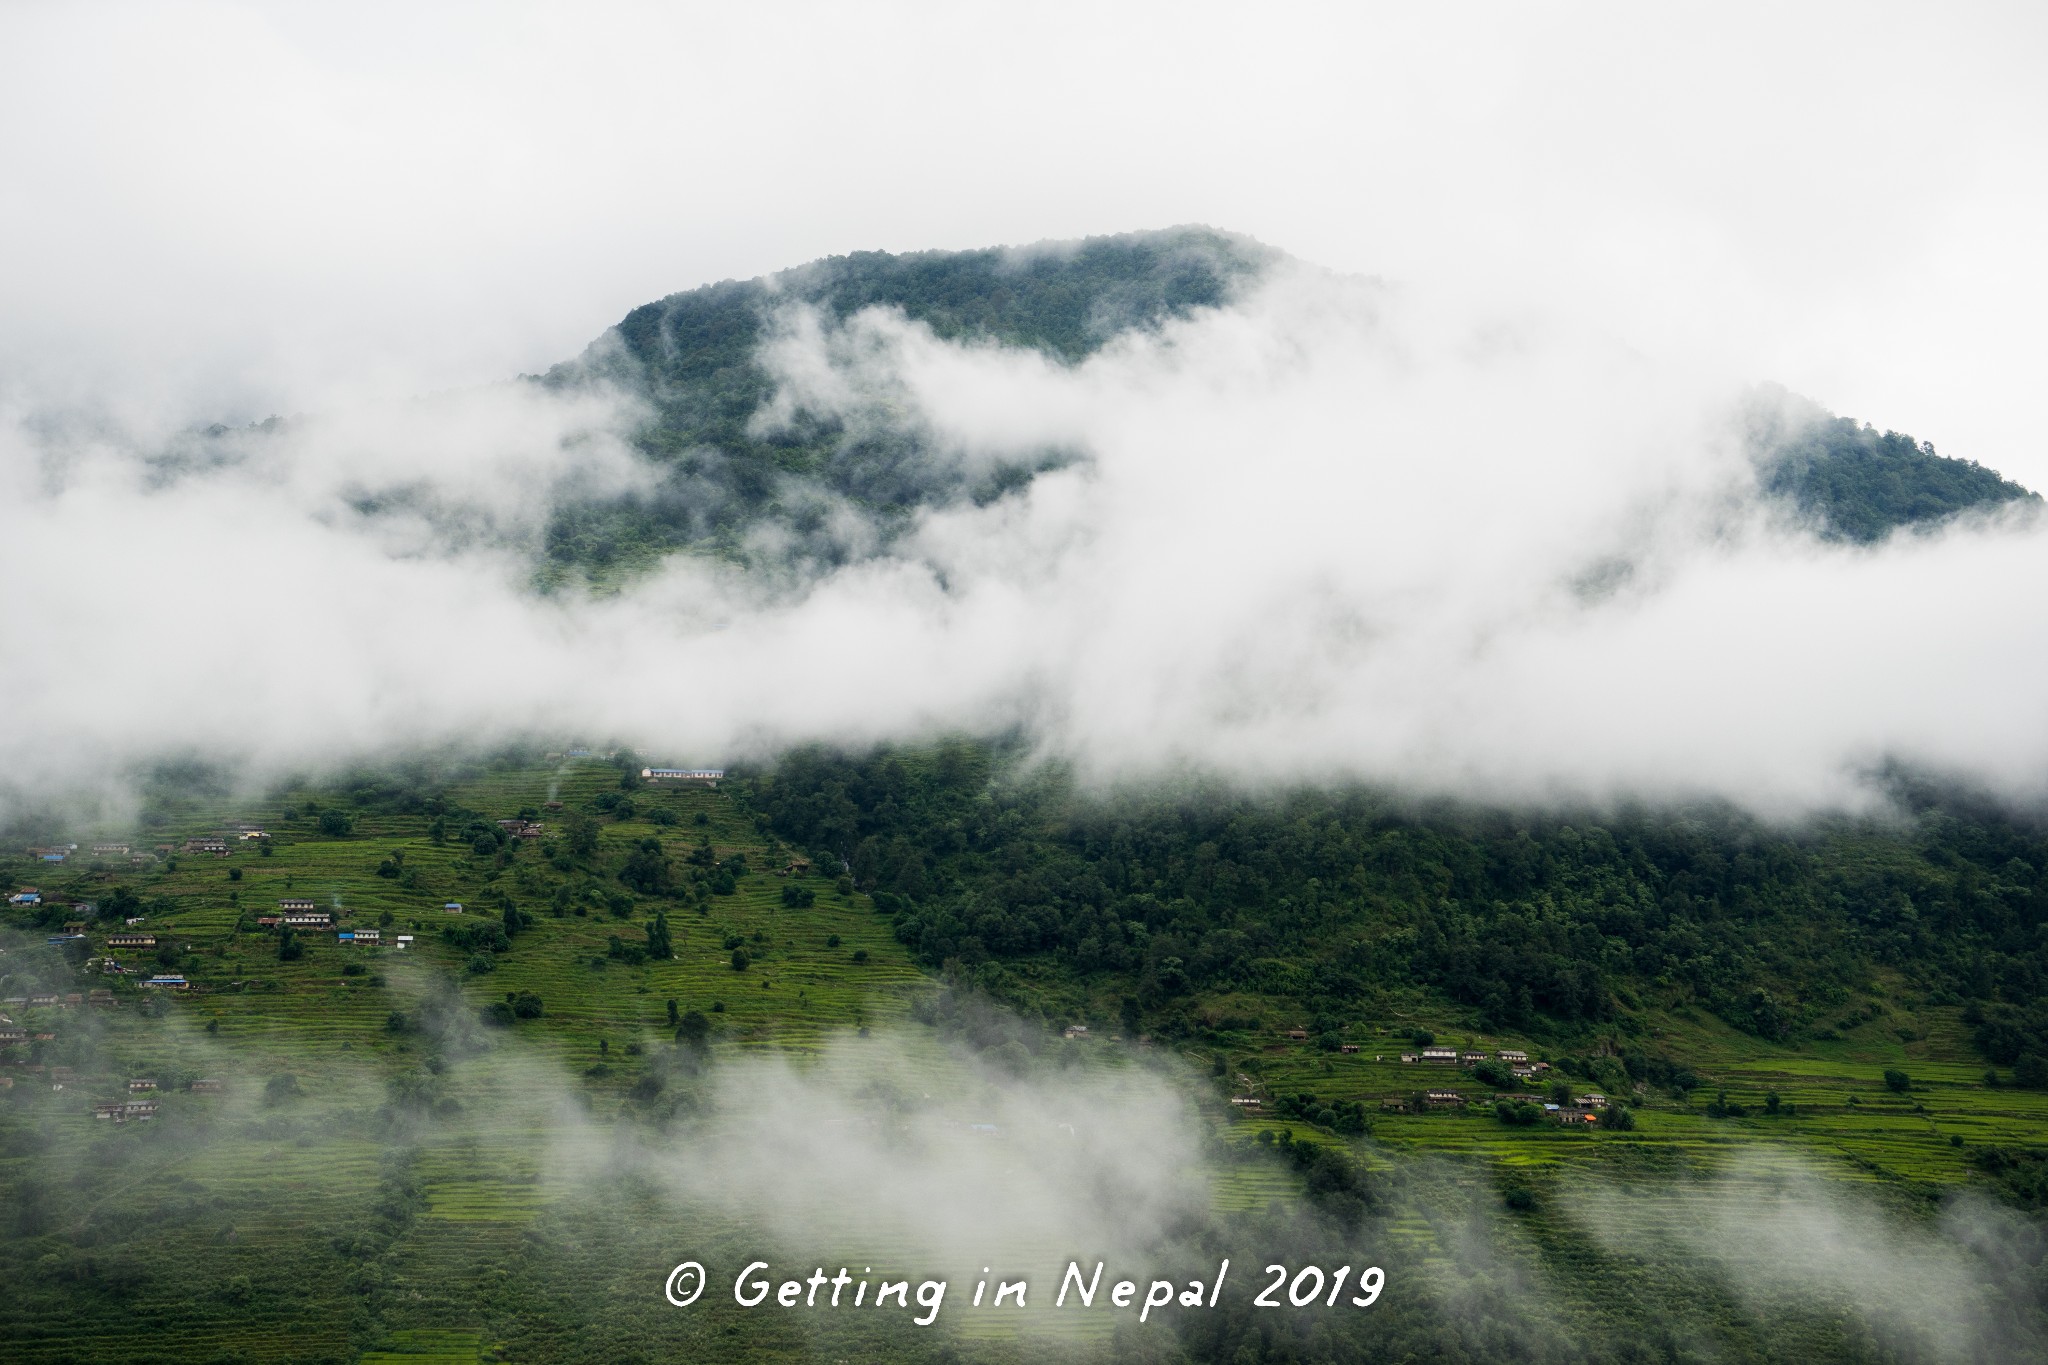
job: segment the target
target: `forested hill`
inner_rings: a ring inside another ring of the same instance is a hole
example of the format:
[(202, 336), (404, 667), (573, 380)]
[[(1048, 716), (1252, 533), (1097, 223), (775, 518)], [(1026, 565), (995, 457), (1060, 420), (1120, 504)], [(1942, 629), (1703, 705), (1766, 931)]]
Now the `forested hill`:
[(1790, 502), (1827, 539), (1871, 544), (1901, 526), (1935, 524), (1963, 511), (2023, 500), (2039, 503), (2041, 496), (1973, 461), (1940, 456), (1931, 444), (1893, 431), (1880, 431), (1776, 391), (1766, 396), (1773, 413), (1752, 432), (1764, 494)]
[(557, 389), (596, 381), (614, 384), (649, 401), (655, 416), (637, 437), (641, 452), (670, 470), (661, 495), (562, 506), (549, 529), (545, 554), (554, 565), (601, 569), (691, 546), (734, 552), (743, 532), (763, 520), (781, 521), (800, 554), (830, 564), (845, 553), (824, 531), (821, 494), (852, 501), (885, 522), (894, 513), (963, 496), (990, 497), (1034, 470), (1020, 467), (973, 487), (927, 454), (914, 428), (850, 436), (840, 423), (816, 420), (764, 435), (749, 428), (774, 386), (758, 355), (776, 309), (808, 304), (836, 321), (873, 306), (894, 307), (946, 340), (973, 339), (1036, 349), (1068, 361), (1083, 359), (1117, 334), (1229, 302), (1236, 288), (1280, 255), (1249, 239), (1198, 226), (1025, 247), (903, 254), (864, 252), (822, 260), (768, 277), (709, 285), (637, 308), (577, 359), (552, 369), (537, 381)]
[[(556, 389), (599, 383), (617, 386), (647, 402), (653, 416), (636, 434), (636, 446), (666, 473), (656, 493), (565, 501), (555, 508), (546, 532), (544, 580), (573, 570), (605, 577), (686, 548), (746, 560), (749, 531), (773, 523), (778, 553), (826, 569), (857, 553), (832, 530), (835, 504), (861, 508), (885, 544), (915, 509), (963, 499), (987, 500), (1072, 457), (1057, 450), (971, 480), (952, 462), (934, 457), (915, 422), (862, 427), (809, 415), (767, 431), (753, 423), (775, 386), (759, 355), (779, 309), (802, 303), (837, 321), (873, 305), (895, 308), (941, 337), (1032, 348), (1068, 362), (1083, 359), (1118, 334), (1224, 304), (1283, 255), (1250, 239), (1198, 226), (1029, 247), (834, 256), (767, 277), (707, 285), (635, 309), (576, 359), (532, 381)], [(1940, 456), (1931, 445), (1893, 431), (1880, 432), (1773, 389), (1758, 405), (1748, 433), (1764, 496), (1785, 501), (1825, 539), (1868, 543), (1899, 527), (1937, 523), (1963, 510), (2038, 496), (1973, 462)]]
[(1309, 789), (1280, 800), (1219, 791), (1090, 799), (1055, 772), (1033, 771), (1010, 749), (963, 743), (859, 755), (800, 749), (739, 788), (769, 829), (825, 866), (843, 866), (894, 919), (896, 933), (930, 967), (953, 964), (993, 991), (1062, 1012), (1094, 1012), (1123, 994), (1127, 1024), (1176, 1038), (1242, 1027), (1231, 1016), (1280, 1013), (1334, 1039), (1361, 1018), (1402, 1017), (1447, 1001), (1472, 1029), (1581, 1042), (1599, 1035), (1643, 1039), (1701, 1009), (1745, 1033), (1776, 1042), (1828, 1042), (1907, 996), (1960, 1011), (1982, 1056), (2037, 1088), (2048, 1084), (2048, 823), (1903, 779), (1893, 791), (1909, 823), (1822, 821), (1792, 832), (1725, 808), (1531, 814), (1449, 807), (1429, 812), (1382, 793)]

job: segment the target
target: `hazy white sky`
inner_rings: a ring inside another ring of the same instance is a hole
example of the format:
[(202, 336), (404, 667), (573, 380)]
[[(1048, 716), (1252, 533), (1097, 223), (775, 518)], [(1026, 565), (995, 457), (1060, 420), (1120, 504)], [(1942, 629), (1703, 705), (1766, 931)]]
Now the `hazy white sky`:
[(2048, 485), (2031, 392), (2048, 359), (2048, 81), (2048, 11), (2028, 5), (1371, 6), (1035, 5), (283, 5), (197, 4), (12, 5), (0, 12), (0, 254), (0, 382), (10, 394), (93, 393), (168, 416), (254, 415), (334, 404), (349, 394), (476, 383), (564, 359), (631, 306), (680, 288), (850, 250), (976, 246), (1201, 221), (1250, 233), (1315, 262), (1590, 318), (1643, 348), (1780, 380), (1830, 405)]
[[(1855, 799), (1870, 765), (1895, 757), (2037, 798), (2048, 772), (2048, 525), (2019, 518), (1860, 551), (1825, 548), (1758, 505), (1727, 417), (1730, 395), (1763, 378), (2048, 488), (2035, 391), (2048, 354), (2048, 145), (2043, 18), (2022, 8), (1626, 8), (1274, 9), (845, 6), (746, 10), (208, 5), (0, 9), (0, 181), (15, 192), (0, 237), (0, 500), (14, 514), (0, 556), (0, 634), (62, 664), (0, 673), (0, 803), (182, 744), (269, 771), (365, 750), (526, 732), (621, 739), (681, 762), (720, 762), (811, 737), (855, 742), (1017, 724), (1108, 776), (1201, 764), (1255, 778), (1367, 778), (1491, 799), (1718, 793), (1784, 812)], [(437, 525), (357, 515), (359, 493), (405, 485), (529, 536), (564, 481), (621, 489), (651, 476), (620, 440), (631, 412), (499, 387), (408, 405), (389, 399), (485, 383), (571, 356), (631, 307), (671, 291), (845, 251), (1009, 244), (1193, 221), (1244, 231), (1358, 280), (1282, 269), (1231, 309), (1110, 348), (1080, 368), (941, 344), (887, 316), (792, 332), (766, 358), (792, 395), (823, 409), (877, 385), (954, 460), (1061, 445), (1088, 458), (989, 507), (932, 510), (894, 551), (777, 593), (698, 558), (673, 562), (616, 598), (535, 600), (516, 556), (454, 553)], [(141, 458), (165, 424), (320, 411), (250, 460), (194, 470), (168, 488)], [(233, 601), (239, 625), (223, 634), (148, 604)], [(1636, 575), (1607, 598), (1575, 588), (1622, 560)]]

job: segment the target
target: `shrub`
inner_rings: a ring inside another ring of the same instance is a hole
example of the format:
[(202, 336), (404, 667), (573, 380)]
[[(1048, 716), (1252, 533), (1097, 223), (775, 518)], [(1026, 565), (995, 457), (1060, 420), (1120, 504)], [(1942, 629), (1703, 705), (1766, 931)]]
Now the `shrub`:
[(815, 895), (811, 888), (798, 884), (792, 883), (783, 886), (781, 893), (782, 904), (788, 908), (810, 908), (814, 903)]
[(466, 969), (470, 974), (479, 975), (487, 974), (495, 971), (496, 965), (495, 959), (488, 953), (479, 952), (472, 955), (466, 962)]
[(1906, 1073), (1888, 1068), (1883, 1074), (1884, 1083), (1888, 1091), (1899, 1094), (1909, 1093), (1911, 1087), (1910, 1079)]
[(842, 941), (840, 936), (836, 934), (828, 935), (827, 944), (828, 948), (836, 948), (840, 946)]
[(868, 959), (868, 952), (864, 949), (860, 949), (855, 951), (852, 957), (852, 961), (857, 964), (864, 964)]
[(743, 972), (750, 966), (751, 960), (745, 949), (741, 947), (737, 947), (732, 950), (730, 961), (731, 969), (736, 972)]
[(536, 994), (529, 992), (520, 992), (513, 1000), (511, 1005), (512, 1011), (517, 1018), (527, 1019), (542, 1017), (544, 1010), (542, 999)]
[(487, 1006), (481, 1011), (483, 1021), (487, 1024), (500, 1027), (510, 1027), (514, 1022), (514, 1014), (511, 1006), (499, 1000)]

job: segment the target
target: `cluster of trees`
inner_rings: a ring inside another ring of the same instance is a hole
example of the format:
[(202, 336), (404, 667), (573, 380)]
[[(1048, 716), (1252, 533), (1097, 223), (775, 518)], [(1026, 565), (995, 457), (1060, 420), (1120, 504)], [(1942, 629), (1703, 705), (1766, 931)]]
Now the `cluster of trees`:
[[(1428, 810), (1368, 791), (1307, 791), (1273, 798), (1200, 790), (1092, 802), (1054, 772), (1028, 769), (1004, 746), (954, 742), (923, 750), (799, 751), (737, 787), (775, 833), (821, 862), (844, 857), (907, 944), (929, 965), (1046, 962), (1084, 979), (1121, 980), (1156, 1032), (1194, 1026), (1193, 998), (1230, 991), (1290, 998), (1333, 1023), (1357, 1016), (1373, 995), (1422, 982), (1502, 1031), (1603, 1021), (1650, 998), (1701, 1004), (1737, 1027), (1777, 1040), (1869, 1017), (1836, 1018), (1886, 970), (1900, 972), (1937, 1003), (1973, 1002), (1980, 1040), (1996, 1060), (2045, 1055), (2039, 999), (2048, 983), (2048, 832), (2039, 820), (1897, 778), (1904, 823), (1832, 821), (1786, 831), (1722, 807), (1540, 816), (1459, 807)], [(1668, 1060), (1637, 1057), (1638, 1078), (1680, 1088), (1689, 1077)]]
[(1966, 509), (2022, 500), (2040, 501), (2039, 495), (1972, 461), (1939, 456), (1932, 445), (1893, 431), (1881, 432), (1774, 392), (1765, 399), (1770, 418), (1760, 436), (1759, 481), (1766, 494), (1786, 499), (1812, 520), (1824, 538), (1861, 543), (1875, 542), (1899, 526), (1938, 522)]

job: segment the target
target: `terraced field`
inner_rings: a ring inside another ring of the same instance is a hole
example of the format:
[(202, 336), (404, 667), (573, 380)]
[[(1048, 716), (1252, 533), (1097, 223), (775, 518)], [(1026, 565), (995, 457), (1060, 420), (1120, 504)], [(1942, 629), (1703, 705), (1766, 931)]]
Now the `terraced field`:
[[(858, 1093), (876, 1123), (898, 1123), (939, 1168), (982, 1169), (990, 1211), (1030, 1201), (1055, 1125), (985, 1137), (1004, 1082), (922, 1022), (942, 986), (913, 963), (871, 901), (824, 876), (777, 873), (790, 859), (725, 792), (644, 789), (596, 760), (501, 766), (440, 783), (433, 807), (404, 812), (315, 790), (165, 805), (147, 840), (174, 850), (140, 868), (0, 861), (0, 876), (72, 903), (110, 904), (127, 887), (164, 951), (122, 958), (136, 975), (67, 970), (24, 922), (4, 932), (9, 995), (56, 982), (114, 989), (114, 1008), (8, 1006), (37, 1039), (13, 1058), (77, 1072), (61, 1091), (20, 1066), (0, 1108), (0, 1184), (12, 1192), (11, 1224), (0, 1246), (0, 1334), (8, 1361), (649, 1359), (922, 1358), (961, 1343), (1001, 1357), (1014, 1333), (986, 1315), (925, 1335), (886, 1321), (742, 1317), (728, 1302), (675, 1314), (659, 1301), (659, 1277), (685, 1247), (742, 1262), (765, 1244), (736, 1201), (672, 1172), (736, 1139), (718, 1116), (737, 1082), (773, 1087), (776, 1061), (829, 1076), (867, 1036), (898, 1050)], [(1898, 994), (1884, 1017), (1846, 1021), (1829, 1042), (1773, 1046), (1682, 1008), (1643, 1012), (1659, 1047), (1696, 1068), (1697, 1090), (1643, 1094), (1631, 1133), (1504, 1126), (1487, 1105), (1425, 1114), (1382, 1111), (1381, 1101), (1444, 1085), (1490, 1101), (1470, 1075), (1396, 1060), (1418, 1024), (1454, 1045), (1556, 1050), (1559, 1040), (1477, 1036), (1453, 1009), (1388, 1021), (1357, 1054), (1325, 1053), (1273, 1026), (1206, 1037), (1180, 1058), (1128, 1048), (1100, 1018), (1088, 1039), (1040, 1044), (1026, 1075), (1099, 1079), (1134, 1094), (1157, 1081), (1187, 1098), (1206, 1129), (1181, 1170), (1212, 1217), (1254, 1243), (1302, 1207), (1302, 1178), (1264, 1148), (1274, 1135), (1351, 1152), (1389, 1191), (1361, 1253), (1384, 1258), (1423, 1301), (1453, 1305), (1498, 1274), (1529, 1287), (1532, 1332), (1594, 1322), (1645, 1334), (1674, 1313), (1738, 1358), (1838, 1359), (1843, 1310), (1821, 1296), (1762, 1308), (1726, 1260), (1689, 1261), (1670, 1252), (1684, 1223), (1732, 1226), (1817, 1180), (1912, 1228), (1945, 1194), (1976, 1181), (1973, 1150), (2042, 1145), (2048, 1094), (1989, 1085), (1955, 1012)], [(342, 927), (414, 934), (413, 947), (356, 947), (310, 932), (294, 960), (254, 920), (290, 896), (335, 909)], [(1270, 1112), (1275, 1097), (1302, 1091), (1365, 1105), (1371, 1134), (1353, 1139)], [(925, 1243), (880, 1224), (837, 1250), (864, 1263), (913, 1263)], [(615, 873), (650, 839), (677, 874), (675, 895), (633, 893)], [(149, 1124), (94, 1120), (92, 1102), (127, 1097), (130, 1078), (157, 1079), (161, 1117)], [(502, 919), (508, 902), (526, 917), (503, 952), (456, 945), (443, 931)], [(468, 812), (493, 821), (526, 811), (548, 826), (539, 840), (472, 839)], [(1028, 1347), (1048, 1357), (1115, 1337), (1114, 1320), (1098, 1316)], [(262, 824), (270, 839), (237, 841), (225, 858), (178, 850), (238, 820)], [(613, 948), (641, 943), (657, 910), (667, 915), (674, 959), (642, 962)], [(810, 1136), (808, 1151), (869, 1150), (868, 1117)], [(1046, 1231), (1012, 1246), (1017, 1262), (1052, 1267), (1076, 1250)], [(709, 1020), (708, 1063), (676, 1039), (671, 1005)], [(700, 889), (690, 870), (745, 858), (729, 895)], [(479, 1020), (487, 1005), (538, 996), (542, 1012), (496, 1027)], [(163, 996), (135, 984), (153, 970), (182, 970), (196, 989)], [(1242, 1072), (1268, 1104), (1263, 1114), (1225, 1103)], [(565, 856), (569, 825), (594, 820), (595, 853)], [(1710, 1118), (1706, 1105), (1723, 1089), (1748, 1116)], [(349, 833), (321, 833), (323, 812), (345, 812)], [(1887, 1069), (1910, 1073), (1906, 1094), (1886, 1088)], [(200, 1077), (224, 1081), (222, 1095), (189, 1090)], [(858, 1210), (857, 1184), (826, 1202)]]

